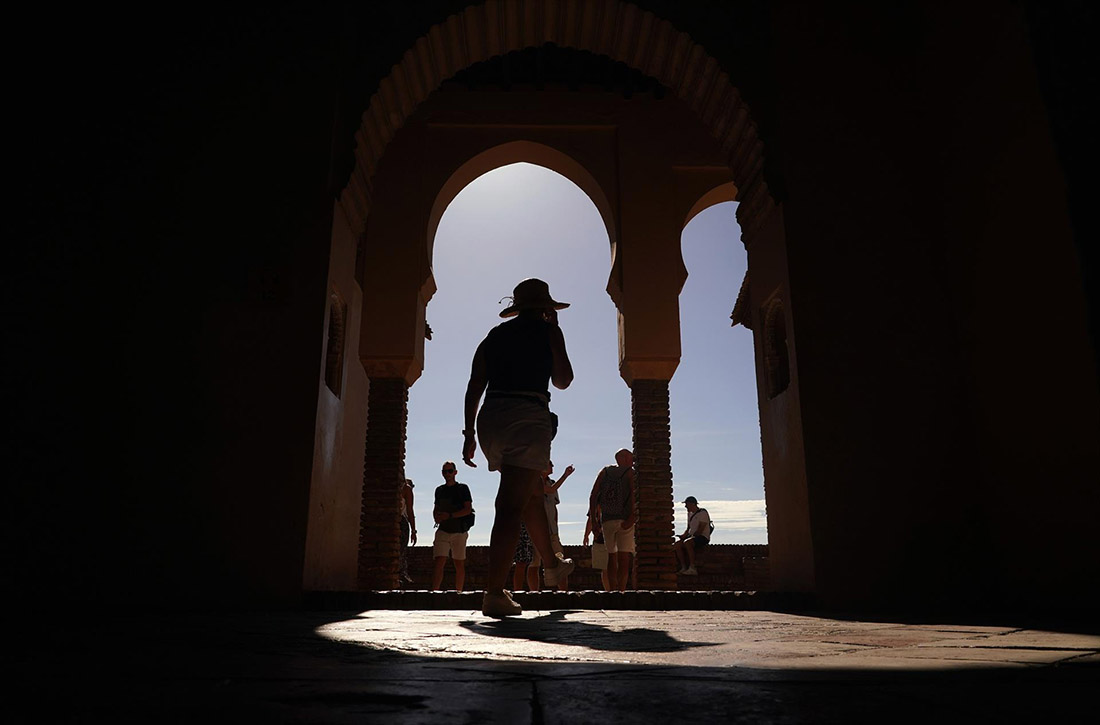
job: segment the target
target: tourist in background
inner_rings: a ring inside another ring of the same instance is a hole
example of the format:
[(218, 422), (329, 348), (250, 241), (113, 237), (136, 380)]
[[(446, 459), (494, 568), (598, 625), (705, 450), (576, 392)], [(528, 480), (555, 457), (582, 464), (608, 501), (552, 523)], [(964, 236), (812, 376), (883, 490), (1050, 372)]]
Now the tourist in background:
[(462, 591), (464, 587), (466, 550), (466, 543), (473, 513), (472, 498), (469, 488), (456, 480), (457, 468), (454, 462), (448, 461), (443, 464), (442, 471), (445, 483), (436, 488), (433, 515), (438, 527), (433, 546), (434, 564), (432, 588), (437, 591), (441, 587), (445, 564), (449, 555), (454, 561), (456, 591)]
[(688, 512), (688, 524), (685, 531), (673, 545), (673, 549), (680, 567), (679, 575), (698, 575), (695, 564), (697, 554), (708, 545), (713, 527), (709, 514), (705, 508), (699, 507), (697, 499), (693, 496), (688, 496), (683, 502)]
[(590, 495), (589, 508), (590, 516), (599, 514), (608, 553), (608, 573), (611, 590), (625, 591), (631, 568), (632, 556), (635, 550), (634, 530), (635, 516), (635, 478), (633, 468), (634, 457), (631, 451), (624, 448), (615, 453), (616, 464), (602, 469), (597, 477)]
[(417, 533), (415, 521), (413, 489), (414, 485), (412, 479), (405, 479), (400, 489), (400, 509), (401, 517), (400, 521), (401, 533), (400, 565), (399, 578), (403, 584), (413, 582), (408, 570), (408, 549), (411, 536), (411, 544), (415, 546), (417, 539)]

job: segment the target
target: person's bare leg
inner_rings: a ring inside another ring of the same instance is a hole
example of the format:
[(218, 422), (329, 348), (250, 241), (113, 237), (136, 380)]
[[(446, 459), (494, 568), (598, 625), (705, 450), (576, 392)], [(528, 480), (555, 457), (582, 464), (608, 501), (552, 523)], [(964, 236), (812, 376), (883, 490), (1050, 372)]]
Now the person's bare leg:
[(606, 567), (601, 570), (601, 582), (605, 591), (610, 591), (611, 587), (610, 586), (609, 572)]
[(513, 466), (502, 466), (500, 483), (495, 501), (495, 515), (490, 538), (489, 561), (486, 584), (486, 591), (492, 593), (500, 593), (504, 591), (504, 587), (514, 556), (524, 510), (530, 500), (533, 484), (542, 478), (538, 472)]
[(691, 538), (684, 542), (684, 549), (688, 563), (688, 568), (694, 568), (695, 562), (694, 542)]
[(539, 579), (540, 569), (540, 565), (533, 563), (527, 567), (526, 578), (528, 589), (531, 591), (539, 591), (541, 588)]
[(446, 557), (435, 557), (434, 560), (432, 584), (432, 590), (440, 590), (444, 571), (444, 566), (446, 562)]
[(465, 560), (458, 560), (454, 560), (455, 572), (456, 590), (460, 592), (463, 591), (465, 575)]
[(630, 564), (630, 556), (629, 552), (618, 552), (616, 556), (618, 560), (616, 564), (618, 579), (616, 587), (620, 591), (625, 591), (629, 577), (631, 567)]
[(676, 558), (678, 570), (681, 570), (685, 568), (683, 561), (681, 550), (683, 545), (683, 541), (676, 541), (673, 545), (673, 551)]
[(605, 590), (610, 592), (617, 589), (618, 575), (618, 552), (614, 553), (609, 553), (606, 567), (604, 571), (605, 575)]
[(516, 562), (513, 574), (513, 591), (523, 591), (526, 580), (527, 563)]

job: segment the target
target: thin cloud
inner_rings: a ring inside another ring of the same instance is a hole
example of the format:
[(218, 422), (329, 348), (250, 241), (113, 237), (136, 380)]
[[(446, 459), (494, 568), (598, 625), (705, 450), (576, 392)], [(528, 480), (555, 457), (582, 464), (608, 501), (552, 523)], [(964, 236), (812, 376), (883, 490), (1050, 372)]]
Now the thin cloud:
[(757, 529), (766, 529), (767, 525), (766, 512), (766, 504), (763, 498), (753, 500), (731, 500), (701, 501), (700, 505), (707, 509), (716, 527), (722, 527), (734, 530)]

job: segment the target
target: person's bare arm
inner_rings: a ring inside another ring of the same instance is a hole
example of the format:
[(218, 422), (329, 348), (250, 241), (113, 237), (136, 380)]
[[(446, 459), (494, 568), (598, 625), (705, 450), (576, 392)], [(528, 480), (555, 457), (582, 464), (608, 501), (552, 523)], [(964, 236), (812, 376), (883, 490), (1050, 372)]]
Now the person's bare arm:
[(476, 416), (481, 398), (487, 386), (487, 365), (485, 357), (483, 340), (475, 352), (471, 368), (471, 373), (464, 400), (463, 460), (466, 465), (476, 467), (472, 459), (476, 452), (475, 427)]
[(597, 477), (590, 494), (589, 507), (589, 523), (594, 531), (595, 528), (592, 524), (592, 517), (597, 515), (599, 487), (601, 479), (603, 475), (603, 470)]
[(437, 524), (447, 520), (467, 515), (472, 512), (472, 501), (467, 500), (461, 508), (453, 512), (448, 512), (438, 508), (438, 501), (437, 508), (433, 511), (433, 515)]
[(563, 390), (569, 387), (574, 378), (574, 373), (566, 349), (564, 335), (558, 324), (557, 313), (554, 309), (544, 314), (544, 319), (551, 324), (550, 333), (550, 343), (552, 355), (551, 381), (556, 388)]
[(555, 490), (559, 489), (564, 482), (575, 470), (573, 465), (567, 466), (562, 475), (556, 482), (552, 482), (549, 487), (551, 490)]
[(406, 514), (409, 521), (411, 533), (411, 543), (415, 546), (417, 539), (417, 534), (413, 504), (414, 498), (412, 488), (406, 487), (403, 492), (406, 504)]

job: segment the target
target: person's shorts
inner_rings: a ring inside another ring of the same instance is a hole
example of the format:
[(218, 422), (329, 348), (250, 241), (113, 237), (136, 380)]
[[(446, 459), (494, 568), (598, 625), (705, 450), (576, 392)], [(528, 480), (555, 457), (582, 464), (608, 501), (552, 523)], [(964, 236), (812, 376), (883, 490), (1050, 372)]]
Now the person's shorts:
[(606, 544), (602, 543), (594, 543), (592, 546), (592, 567), (595, 569), (602, 570), (607, 568), (608, 558), (608, 553)]
[(550, 460), (550, 445), (552, 434), (550, 411), (545, 405), (533, 399), (517, 398), (496, 398), (486, 397), (477, 418), (477, 432), (481, 449), (487, 460), (489, 471), (499, 471), (504, 464), (542, 472), (548, 468)]
[(604, 521), (602, 526), (606, 547), (609, 554), (618, 552), (631, 553), (635, 553), (634, 530), (633, 526), (627, 529), (622, 529), (623, 520)]
[(450, 533), (437, 529), (435, 535), (433, 547), (433, 557), (450, 557), (457, 561), (466, 559), (466, 544), (468, 537), (468, 532), (456, 533)]
[(696, 535), (697, 536), (690, 537), (695, 551), (698, 551), (705, 547), (709, 544), (709, 540), (705, 537)]

